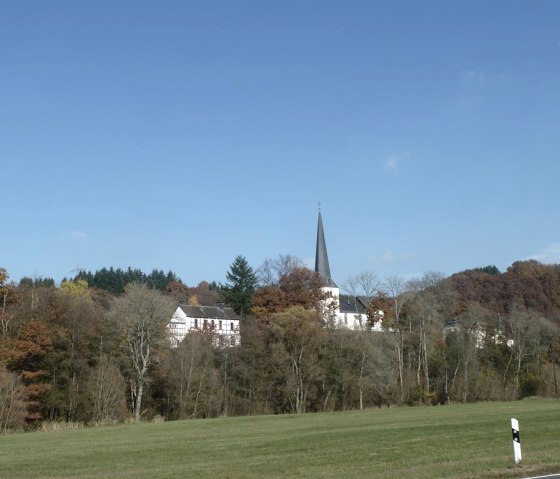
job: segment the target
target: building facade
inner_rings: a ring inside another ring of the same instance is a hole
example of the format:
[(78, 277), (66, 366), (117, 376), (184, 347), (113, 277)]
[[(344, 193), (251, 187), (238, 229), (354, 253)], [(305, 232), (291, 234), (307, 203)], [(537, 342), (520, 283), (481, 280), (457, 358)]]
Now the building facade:
[(232, 309), (222, 305), (214, 306), (208, 306), (192, 305), (181, 302), (167, 326), (171, 334), (173, 346), (177, 346), (189, 332), (211, 332), (215, 334), (217, 345), (234, 346), (240, 344), (240, 325), (241, 317), (235, 313)]

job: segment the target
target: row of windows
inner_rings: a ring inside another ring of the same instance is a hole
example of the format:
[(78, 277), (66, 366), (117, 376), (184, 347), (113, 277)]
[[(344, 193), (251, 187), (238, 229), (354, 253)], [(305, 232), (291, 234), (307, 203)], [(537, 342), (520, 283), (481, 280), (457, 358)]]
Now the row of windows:
[[(216, 320), (210, 320), (204, 319), (202, 323), (202, 327), (204, 330), (211, 329), (216, 329)], [(228, 326), (226, 321), (218, 320), (217, 322), (218, 330), (223, 331), (228, 331)], [(170, 323), (169, 325), (170, 329), (179, 329), (186, 330), (186, 324), (176, 323)], [(235, 330), (235, 323), (230, 321), (229, 328), (230, 332)], [(194, 321), (194, 329), (199, 329), (199, 320), (195, 318)]]
[[(202, 328), (206, 330), (207, 329), (215, 329), (216, 327), (216, 321), (214, 320), (210, 320), (204, 319), (203, 321)], [(222, 331), (223, 330), (227, 330), (227, 322), (220, 320), (218, 320), (218, 330)], [(198, 319), (194, 319), (194, 328), (198, 330), (199, 326)], [(230, 331), (234, 331), (235, 327), (234, 326), (234, 322), (230, 322)]]

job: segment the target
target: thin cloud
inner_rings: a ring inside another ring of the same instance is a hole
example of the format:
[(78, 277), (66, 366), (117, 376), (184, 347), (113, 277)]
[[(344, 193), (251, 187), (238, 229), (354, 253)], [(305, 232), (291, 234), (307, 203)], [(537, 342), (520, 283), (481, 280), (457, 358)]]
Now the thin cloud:
[(400, 153), (398, 154), (393, 154), (389, 156), (385, 159), (385, 169), (388, 171), (395, 172), (399, 171), (399, 167), (402, 161), (408, 159), (409, 155), (406, 153)]
[(456, 97), (452, 102), (453, 105), (465, 108), (469, 108), (480, 102), (484, 95), (494, 87), (505, 81), (508, 77), (504, 73), (490, 72), (474, 69), (462, 71), (459, 76), (458, 85), (458, 92)]
[(84, 241), (88, 239), (87, 233), (86, 233), (82, 231), (72, 231), (70, 234), (70, 239), (74, 240), (75, 241)]
[(506, 79), (506, 75), (502, 73), (487, 72), (479, 70), (467, 70), (462, 73), (461, 78), (461, 83), (466, 86), (473, 87), (483, 87), (493, 83), (499, 82)]
[(546, 264), (560, 264), (560, 243), (555, 243), (550, 245), (537, 254), (530, 257), (527, 259), (532, 259), (540, 262)]
[(487, 74), (481, 71), (473, 70), (469, 70), (462, 73), (462, 83), (466, 85), (473, 85), (480, 86), (484, 85), (487, 81)]
[(379, 255), (371, 255), (369, 258), (370, 262), (374, 264), (389, 264), (405, 262), (409, 261), (414, 259), (414, 255), (410, 253), (398, 253), (391, 250), (386, 250), (383, 254)]

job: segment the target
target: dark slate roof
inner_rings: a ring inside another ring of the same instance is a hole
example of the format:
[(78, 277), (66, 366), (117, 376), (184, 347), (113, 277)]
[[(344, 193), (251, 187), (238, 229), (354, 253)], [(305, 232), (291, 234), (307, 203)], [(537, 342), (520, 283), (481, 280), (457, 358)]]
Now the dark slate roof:
[(371, 302), (371, 299), (366, 296), (358, 296), (359, 301), (363, 304), (366, 309), (370, 304)]
[(325, 287), (331, 287), (336, 288), (337, 286), (334, 282), (331, 277), (326, 245), (323, 227), (321, 214), (319, 211), (318, 222), (315, 265), (315, 272), (319, 273), (323, 281)]
[(361, 297), (355, 297), (351, 296), (341, 295), (339, 298), (339, 309), (341, 313), (358, 314), (365, 314), (366, 312), (367, 305)]
[(231, 308), (219, 306), (207, 306), (193, 305), (182, 303), (178, 305), (188, 317), (208, 319), (237, 320), (241, 320), (242, 318), (234, 312)]

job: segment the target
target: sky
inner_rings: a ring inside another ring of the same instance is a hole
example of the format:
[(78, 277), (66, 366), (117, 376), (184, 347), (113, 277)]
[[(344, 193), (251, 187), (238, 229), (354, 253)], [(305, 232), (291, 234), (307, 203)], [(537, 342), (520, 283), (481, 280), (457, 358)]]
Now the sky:
[(92, 271), (105, 267), (173, 270), (189, 287), (203, 280), (222, 282), (236, 255), (243, 255), (256, 270), (265, 259), (289, 253), (313, 267), (319, 202), (323, 219), (332, 276), (336, 283), (367, 270), (381, 278), (398, 275), (408, 279), (432, 270), (446, 274), (493, 264), (503, 271), (515, 261), (534, 258), (544, 263), (560, 263), (560, 2), (555, 0), (393, 1), (360, 0), (50, 1), (0, 2), (0, 264), (15, 282), (22, 277), (72, 277), (80, 267)]

